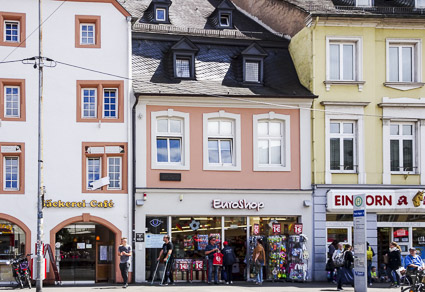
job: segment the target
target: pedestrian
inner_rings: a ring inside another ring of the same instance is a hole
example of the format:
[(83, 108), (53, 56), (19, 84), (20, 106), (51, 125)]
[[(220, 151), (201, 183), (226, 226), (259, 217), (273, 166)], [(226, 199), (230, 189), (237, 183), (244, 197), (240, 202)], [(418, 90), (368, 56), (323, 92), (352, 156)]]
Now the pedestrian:
[(372, 284), (371, 270), (373, 258), (375, 255), (375, 253), (373, 249), (369, 244), (369, 242), (367, 242), (367, 252), (366, 250), (367, 256), (367, 275), (368, 285), (371, 286)]
[(163, 238), (164, 243), (157, 259), (159, 262), (161, 259), (161, 257), (163, 257), (163, 261), (165, 265), (164, 268), (164, 272), (163, 279), (160, 284), (161, 285), (168, 285), (168, 278), (170, 281), (170, 285), (174, 285), (173, 277), (173, 273), (172, 269), (173, 265), (173, 255), (174, 247), (170, 240), (170, 236), (166, 234)]
[(265, 261), (265, 251), (263, 245), (262, 239), (258, 237), (257, 242), (257, 244), (253, 252), (253, 260), (257, 270), (257, 279), (256, 284), (258, 285), (262, 285), (263, 281), (263, 268)]
[(224, 247), (221, 252), (222, 252), (223, 256), (223, 265), (226, 276), (225, 278), (226, 284), (233, 284), (232, 271), (232, 267), (235, 262), (236, 264), (236, 256), (233, 249), (229, 246), (227, 240), (223, 242)]
[(405, 268), (409, 270), (412, 270), (417, 269), (421, 270), (425, 269), (425, 265), (422, 259), (419, 255), (416, 255), (416, 248), (410, 246), (409, 251), (410, 254), (405, 257)]
[(337, 240), (333, 240), (331, 244), (328, 247), (328, 251), (327, 255), (328, 259), (326, 265), (326, 270), (328, 273), (328, 279), (327, 277), (328, 282), (335, 282), (334, 279), (335, 266), (332, 258), (334, 253), (338, 248), (338, 242)]
[(354, 259), (352, 251), (352, 247), (350, 244), (346, 244), (343, 254), (344, 254), (344, 265), (340, 268), (338, 272), (338, 276), (337, 289), (338, 291), (343, 290), (342, 285), (345, 284), (349, 284), (353, 286), (354, 285), (354, 281), (353, 268)]
[(121, 244), (118, 249), (118, 255), (120, 258), (120, 263), (119, 265), (121, 273), (123, 280), (123, 288), (127, 288), (128, 286), (128, 273), (130, 266), (130, 258), (132, 255), (132, 250), (131, 246), (127, 244), (127, 237), (126, 239), (125, 237), (121, 239)]
[[(400, 277), (397, 271), (401, 266), (401, 249), (399, 245), (395, 242), (394, 241), (390, 243), (389, 253), (387, 254), (388, 256), (387, 272), (389, 277), (391, 281), (391, 283), (390, 287), (400, 287)], [(395, 279), (394, 277), (395, 274)]]
[(209, 242), (205, 249), (205, 254), (207, 259), (208, 265), (208, 284), (212, 284), (212, 274), (214, 274), (214, 284), (218, 284), (218, 267), (217, 265), (213, 265), (213, 262), (214, 254), (220, 251), (217, 245), (216, 244), (216, 239), (213, 235), (209, 237)]
[[(344, 265), (344, 253), (343, 255), (344, 250), (344, 246), (341, 242), (337, 244), (337, 248), (334, 252), (332, 256), (332, 261), (334, 268), (335, 268), (334, 273), (336, 272), (336, 279), (338, 279), (338, 273), (340, 272), (340, 268)], [(337, 284), (336, 281), (335, 284)]]

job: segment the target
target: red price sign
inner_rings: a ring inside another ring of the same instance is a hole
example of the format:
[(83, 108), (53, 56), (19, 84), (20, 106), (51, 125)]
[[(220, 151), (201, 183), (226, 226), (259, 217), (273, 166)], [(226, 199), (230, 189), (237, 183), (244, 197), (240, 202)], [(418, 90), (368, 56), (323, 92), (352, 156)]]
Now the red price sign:
[(297, 234), (301, 234), (303, 229), (303, 224), (298, 223), (300, 224), (295, 224), (294, 227), (294, 233)]
[(195, 261), (195, 266), (194, 264), (195, 270), (203, 270), (203, 261)]
[(179, 270), (183, 270), (182, 271), (190, 269), (189, 268), (189, 264), (186, 262), (182, 263), (179, 263)]
[(259, 235), (260, 233), (260, 229), (259, 224), (254, 224), (253, 227), (253, 234), (255, 235)]
[(272, 223), (272, 227), (273, 233), (278, 234), (282, 233), (281, 232), (281, 224), (275, 224), (277, 223), (273, 224)]

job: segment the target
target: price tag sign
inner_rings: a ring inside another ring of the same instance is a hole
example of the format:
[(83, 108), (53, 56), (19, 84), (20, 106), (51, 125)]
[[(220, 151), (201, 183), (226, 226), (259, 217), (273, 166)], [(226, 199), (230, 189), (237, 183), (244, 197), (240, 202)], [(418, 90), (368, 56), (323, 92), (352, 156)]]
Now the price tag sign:
[(194, 265), (195, 270), (203, 270), (204, 265), (203, 262), (204, 261), (196, 261), (195, 260)]
[(277, 224), (276, 223), (272, 224), (272, 229), (274, 234), (280, 234), (281, 232), (281, 224)]
[(303, 230), (303, 224), (299, 223), (298, 223), (294, 225), (294, 233), (297, 234), (301, 234)]
[(259, 235), (260, 233), (260, 229), (259, 224), (254, 224), (253, 227), (253, 234), (255, 235)]

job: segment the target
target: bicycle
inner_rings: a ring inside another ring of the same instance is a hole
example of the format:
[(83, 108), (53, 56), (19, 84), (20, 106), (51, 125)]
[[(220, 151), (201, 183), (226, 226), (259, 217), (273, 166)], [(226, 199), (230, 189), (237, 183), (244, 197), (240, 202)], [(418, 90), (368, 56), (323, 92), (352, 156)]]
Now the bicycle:
[(31, 273), (27, 257), (31, 255), (32, 254), (27, 254), (29, 255), (23, 256), (23, 255), (12, 260), (11, 262), (13, 277), (14, 275), (15, 280), (20, 288), (22, 289), (27, 286), (30, 290), (32, 287), (30, 275)]
[(407, 269), (406, 276), (405, 276), (407, 281), (410, 285), (406, 287), (401, 287), (401, 292), (406, 292), (404, 291), (411, 292), (425, 292), (425, 283), (423, 282), (424, 278), (424, 271), (416, 268), (417, 269)]

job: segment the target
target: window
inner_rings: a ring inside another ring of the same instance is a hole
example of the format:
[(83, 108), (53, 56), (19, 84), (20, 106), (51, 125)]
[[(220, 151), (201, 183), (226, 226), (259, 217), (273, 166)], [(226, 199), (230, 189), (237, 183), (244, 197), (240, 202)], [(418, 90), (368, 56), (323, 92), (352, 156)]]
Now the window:
[(240, 115), (228, 113), (221, 111), (220, 112), (204, 114), (203, 122), (204, 132), (204, 170), (233, 170), (237, 171), (241, 169), (240, 125)]
[(190, 59), (188, 58), (176, 57), (176, 77), (181, 78), (188, 78), (192, 77), (191, 70)]
[(220, 26), (225, 27), (229, 27), (230, 25), (230, 15), (228, 14), (223, 14), (225, 13), (221, 14), (220, 15)]
[(123, 99), (123, 81), (77, 81), (77, 122), (124, 122)]
[(86, 23), (79, 25), (81, 26), (80, 31), (81, 29), (80, 44), (83, 45), (91, 45), (95, 44), (95, 25), (93, 24), (84, 24)]
[(289, 141), (290, 137), (290, 116), (271, 112), (266, 114), (254, 115), (253, 118), (253, 127), (254, 131), (253, 135), (254, 165), (254, 171), (290, 171), (291, 167), (290, 162), (290, 145)]
[(101, 48), (101, 16), (79, 15), (75, 15), (75, 48)]
[(372, 0), (356, 0), (356, 6), (361, 7), (368, 7), (372, 6)]
[[(417, 83), (421, 82), (421, 40), (403, 40), (387, 39), (387, 82), (385, 85), (399, 89), (406, 90), (402, 88), (397, 87), (397, 83)], [(418, 87), (411, 87), (410, 84), (408, 89), (416, 88)]]
[(355, 172), (355, 147), (356, 143), (355, 138), (355, 122), (345, 121), (342, 122), (338, 121), (330, 121), (330, 167), (331, 171), (351, 172)]
[(125, 193), (127, 190), (127, 143), (99, 143), (101, 142), (89, 143), (83, 142), (83, 192), (102, 192)]
[(189, 141), (189, 113), (178, 112), (171, 109), (165, 111), (151, 112), (151, 128), (152, 138), (151, 136), (152, 166), (153, 169), (172, 169), (187, 170), (190, 168)]
[(410, 172), (414, 171), (415, 167), (414, 155), (415, 151), (415, 125), (412, 123), (390, 123), (390, 150), (391, 168), (391, 172)]
[(25, 80), (21, 79), (0, 79), (0, 99), (1, 97), (0, 106), (0, 119), (3, 121), (25, 121)]
[(165, 8), (156, 8), (155, 11), (156, 21), (161, 22), (165, 22), (167, 19), (167, 9)]
[(0, 185), (1, 189), (0, 192), (4, 193), (13, 194), (24, 194), (24, 143), (4, 143), (0, 142), (0, 170), (1, 178)]
[(263, 76), (264, 76), (263, 72), (264, 60), (268, 55), (268, 53), (256, 43), (253, 43), (241, 53), (243, 57), (243, 82), (250, 84), (250, 85), (255, 84), (263, 84)]
[(355, 65), (354, 61), (355, 57), (355, 44), (351, 43), (330, 43), (330, 80), (355, 80)]
[(416, 4), (415, 7), (418, 8), (425, 8), (425, 0), (416, 0)]
[(19, 21), (5, 21), (4, 26), (5, 27), (4, 40), (6, 42), (19, 42), (20, 40), (20, 30), (19, 25), (20, 27)]
[(26, 37), (26, 14), (22, 13), (0, 12), (0, 33), (1, 37), (0, 42), (0, 46), (4, 46), (25, 47), (26, 45), (25, 39)]
[(252, 82), (259, 83), (260, 81), (260, 63), (259, 61), (255, 61), (247, 60), (245, 63), (245, 81), (248, 82)]

